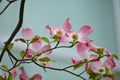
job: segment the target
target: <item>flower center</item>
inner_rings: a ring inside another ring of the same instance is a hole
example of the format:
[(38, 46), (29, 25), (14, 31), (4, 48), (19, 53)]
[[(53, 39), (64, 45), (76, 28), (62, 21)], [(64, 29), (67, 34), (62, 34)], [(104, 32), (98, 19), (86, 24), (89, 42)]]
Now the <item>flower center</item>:
[(78, 35), (77, 34), (73, 34), (72, 37), (74, 40), (78, 40)]
[(99, 69), (99, 72), (102, 73), (105, 71), (103, 69)]
[(61, 35), (63, 32), (59, 30), (60, 31), (55, 32), (58, 34), (56, 35)]

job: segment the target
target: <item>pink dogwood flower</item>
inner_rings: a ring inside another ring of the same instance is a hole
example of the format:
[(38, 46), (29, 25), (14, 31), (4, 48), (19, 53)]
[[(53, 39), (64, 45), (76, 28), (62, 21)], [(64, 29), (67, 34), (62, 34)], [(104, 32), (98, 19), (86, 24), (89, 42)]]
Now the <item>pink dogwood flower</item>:
[[(107, 57), (106, 61), (105, 59), (104, 62), (101, 62), (101, 60), (96, 61), (92, 62), (89, 63), (87, 68), (90, 69), (95, 73), (102, 74), (102, 75), (107, 74), (114, 74), (113, 71), (113, 69), (115, 66), (116, 65), (112, 57)], [(106, 75), (106, 79), (109, 80), (113, 80), (113, 77), (108, 77), (110, 76), (107, 77)], [(106, 67), (109, 71), (110, 72), (107, 71), (106, 73)]]
[(73, 58), (71, 58), (73, 64), (76, 65), (80, 62), (80, 60)]
[(42, 76), (40, 74), (36, 74), (33, 76), (34, 80), (42, 80)]
[[(23, 38), (24, 39), (29, 41), (33, 39), (31, 38), (35, 37), (33, 36), (33, 32), (32, 29), (28, 28), (23, 28), (22, 30), (22, 34)], [(18, 38), (16, 39), (14, 40), (16, 41), (20, 41), (22, 38)]]
[(22, 33), (23, 37), (27, 40), (29, 40), (33, 38), (33, 33), (32, 29), (28, 28), (23, 28)]
[[(113, 74), (112, 67), (111, 69), (112, 65), (110, 65), (111, 63), (108, 65), (109, 62), (108, 59), (103, 63), (99, 60), (100, 61), (90, 62), (89, 65), (89, 69), (90, 69), (95, 73), (102, 74), (103, 75), (107, 73), (108, 74)], [(108, 77), (110, 76), (106, 77), (108, 76), (104, 77), (107, 79), (105, 80), (113, 80), (113, 77)], [(106, 68), (110, 69), (109, 70), (109, 72), (106, 72)]]
[(92, 30), (91, 27), (89, 25), (85, 25), (81, 27), (78, 31), (78, 33), (77, 33), (73, 31), (66, 32), (66, 35), (61, 35), (60, 37), (60, 41), (63, 42), (73, 42), (73, 40), (80, 42), (87, 43), (85, 42), (90, 42), (90, 40), (86, 37), (89, 35), (93, 32), (93, 28)]
[(58, 35), (56, 36), (63, 35), (67, 32), (70, 31), (71, 27), (71, 24), (69, 23), (69, 19), (68, 17), (62, 26), (55, 27), (53, 28), (48, 25), (46, 27), (47, 30), (50, 30), (50, 35), (53, 36)]
[[(51, 49), (51, 46), (49, 44), (42, 46), (41, 47), (42, 43), (42, 41), (43, 40), (39, 39), (38, 40), (32, 43), (32, 48), (34, 49), (28, 49), (26, 53), (26, 56), (24, 57), (28, 58), (32, 57), (34, 55), (39, 55), (35, 57), (38, 59), (48, 57), (52, 52), (53, 51), (49, 49)], [(47, 62), (41, 62), (41, 64), (48, 65), (48, 66), (51, 65)]]
[[(13, 79), (15, 79), (17, 75), (17, 70), (16, 69), (12, 69), (10, 72), (12, 75)], [(3, 76), (4, 79), (6, 80), (8, 78), (9, 74), (5, 72)]]
[(47, 24), (46, 29), (50, 31), (50, 35), (53, 37), (56, 35), (59, 37), (63, 35), (64, 35), (71, 30), (71, 24), (69, 23), (69, 19), (68, 17), (62, 26), (55, 27), (53, 28), (48, 25)]
[(10, 71), (14, 79), (15, 77), (16, 79), (17, 73), (16, 69), (13, 69)]
[[(21, 67), (20, 70), (21, 70), (21, 74), (19, 75), (19, 79), (22, 80), (29, 80), (30, 79), (26, 72), (25, 73), (24, 67)], [(40, 74), (36, 74), (33, 76), (34, 80), (42, 80), (42, 76)]]
[(78, 54), (81, 58), (81, 60), (76, 60), (78, 59), (72, 58), (73, 65), (74, 64), (75, 65), (81, 61), (85, 61), (86, 62), (91, 60), (96, 59), (99, 57), (97, 54), (88, 54), (88, 53), (90, 50), (88, 46), (84, 43), (79, 43), (77, 46), (77, 52)]
[(20, 70), (21, 70), (21, 74), (19, 75), (19, 79), (22, 80), (29, 80), (29, 78), (27, 74), (24, 69), (24, 67), (21, 67)]
[[(52, 52), (53, 51), (48, 49), (52, 49), (50, 48), (52, 47), (48, 44), (41, 47), (42, 43), (41, 39), (38, 40), (32, 44), (33, 48), (33, 52), (36, 54), (40, 54), (42, 55), (40, 57), (48, 57)], [(41, 54), (41, 53), (43, 52), (44, 52), (45, 53)], [(50, 51), (46, 51), (48, 50)], [(45, 51), (47, 52), (45, 52), (43, 51)]]
[(116, 65), (114, 61), (113, 57), (109, 56), (111, 57), (109, 57), (104, 61), (104, 65), (108, 67), (109, 69), (113, 69)]

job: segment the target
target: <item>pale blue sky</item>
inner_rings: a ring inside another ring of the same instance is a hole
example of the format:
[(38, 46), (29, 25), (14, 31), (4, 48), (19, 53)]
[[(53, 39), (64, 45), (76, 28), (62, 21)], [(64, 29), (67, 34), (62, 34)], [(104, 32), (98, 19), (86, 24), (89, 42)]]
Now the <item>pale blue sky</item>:
[[(99, 45), (100, 46), (105, 47), (112, 52), (117, 53), (116, 39), (115, 34), (115, 28), (113, 12), (113, 7), (112, 0), (26, 0), (25, 11), (23, 27), (28, 27), (32, 28), (35, 33), (36, 34), (43, 35), (49, 37), (49, 31), (45, 30), (45, 26), (48, 24), (54, 27), (57, 26), (62, 25), (68, 16), (72, 25), (72, 29), (77, 31), (82, 25), (90, 25), (94, 30), (93, 34), (89, 37), (93, 40), (94, 40), (94, 43)], [(16, 2), (12, 4), (2, 16), (0, 16), (0, 43), (1, 43), (8, 38), (10, 34), (16, 25), (18, 21), (18, 12), (19, 6), (18, 8), (19, 2), (20, 1), (16, 1)], [(36, 68), (36, 66), (28, 66), (30, 67), (26, 67), (28, 71), (28, 72), (31, 76), (35, 71), (40, 72), (38, 71), (42, 72), (44, 77), (43, 80), (56, 80), (55, 77), (58, 80), (78, 80), (78, 78), (65, 73), (59, 72), (49, 71), (46, 73), (44, 73), (42, 69)], [(54, 63), (58, 65), (56, 66), (61, 66), (66, 64), (71, 61), (69, 60), (65, 60), (73, 57), (77, 57), (78, 59), (78, 56), (75, 50), (75, 49), (64, 50), (64, 49), (60, 50), (60, 48), (57, 52), (57, 50), (52, 54), (54, 54), (53, 57), (59, 61), (61, 62), (59, 63)], [(0, 10), (3, 8), (6, 3), (3, 0), (3, 4), (0, 4)], [(19, 36), (21, 35), (19, 31), (19, 34), (16, 35)], [(33, 67), (35, 67), (35, 70), (32, 70)]]

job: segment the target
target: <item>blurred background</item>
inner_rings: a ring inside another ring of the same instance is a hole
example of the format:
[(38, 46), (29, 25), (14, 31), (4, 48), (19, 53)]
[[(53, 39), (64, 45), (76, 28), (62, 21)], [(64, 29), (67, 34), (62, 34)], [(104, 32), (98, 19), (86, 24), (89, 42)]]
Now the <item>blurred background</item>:
[[(94, 32), (88, 37), (91, 39), (95, 41), (93, 42), (99, 46), (104, 47), (111, 51), (113, 53), (117, 53), (115, 54), (120, 55), (120, 36), (119, 38), (120, 30), (120, 0), (26, 0), (25, 7), (24, 17), (23, 28), (29, 27), (32, 28), (34, 33), (37, 34), (44, 36), (49, 37), (49, 31), (45, 30), (45, 26), (49, 24), (49, 25), (54, 27), (57, 26), (62, 25), (65, 20), (69, 17), (70, 18), (70, 22), (72, 25), (72, 30), (78, 31), (79, 28), (83, 25), (90, 25), (94, 30)], [(9, 7), (0, 17), (0, 47), (2, 47), (4, 42), (8, 39), (11, 33), (17, 25), (18, 19), (19, 10), (20, 0), (18, 0), (10, 6)], [(49, 70), (48, 69), (46, 73), (41, 69), (34, 65), (25, 65), (26, 70), (29, 75), (32, 75), (37, 72), (42, 73), (43, 79), (44, 80), (55, 80), (57, 77), (57, 80), (76, 80), (80, 79), (70, 74), (63, 72)], [(52, 64), (56, 67), (64, 67), (70, 64), (72, 64), (70, 59), (73, 57), (79, 59), (79, 55), (76, 52), (75, 48), (71, 48), (73, 49), (61, 49), (55, 50), (51, 56), (52, 58), (56, 60), (56, 61), (57, 62)], [(23, 48), (24, 48), (24, 45), (16, 44), (17, 46), (15, 47), (13, 52), (17, 55), (19, 51)], [(0, 4), (0, 11), (4, 8), (8, 1), (4, 0)], [(21, 37), (21, 32), (20, 30), (16, 36), (17, 37)], [(7, 62), (6, 62), (7, 56), (6, 59), (2, 62), (4, 63), (9, 63)], [(118, 68), (119, 70), (119, 66), (118, 64)]]

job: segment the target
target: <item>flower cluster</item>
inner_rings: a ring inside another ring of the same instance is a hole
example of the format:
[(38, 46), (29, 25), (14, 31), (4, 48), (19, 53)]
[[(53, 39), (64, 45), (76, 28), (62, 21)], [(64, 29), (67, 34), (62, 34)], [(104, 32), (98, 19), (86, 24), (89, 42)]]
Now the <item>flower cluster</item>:
[[(78, 31), (79, 32), (74, 31), (71, 29), (72, 27), (69, 21), (71, 19), (67, 18), (63, 25), (55, 27), (51, 27), (48, 25), (47, 24), (46, 29), (50, 31), (50, 37), (52, 38), (48, 39), (49, 38), (41, 36), (37, 35), (34, 35), (32, 29), (28, 28), (23, 28), (22, 31), (23, 38), (19, 38), (15, 39), (16, 42), (20, 41), (26, 45), (26, 47), (24, 50), (20, 51), (20, 58), (18, 59), (13, 55), (10, 53), (11, 49), (12, 46), (13, 48), (13, 44), (10, 44), (8, 47), (8, 53), (11, 54), (15, 62), (11, 60), (13, 66), (12, 68), (8, 68), (6, 65), (2, 65), (1, 68), (1, 70), (8, 72), (9, 72), (9, 74), (5, 73), (4, 76), (1, 76), (1, 79), (10, 79), (11, 77), (11, 80), (17, 76), (15, 75), (18, 75), (16, 70), (15, 68), (19, 67), (20, 71), (21, 69), (21, 74), (19, 74), (19, 79), (22, 80), (42, 80), (42, 78), (41, 74), (36, 74), (31, 77), (29, 77), (25, 71), (23, 66), (21, 66), (21, 64), (26, 63), (33, 63), (40, 67), (42, 67), (46, 72), (46, 68), (56, 70), (64, 71), (74, 75), (81, 78), (81, 79), (86, 80), (82, 75), (83, 73), (88, 75), (90, 80), (99, 80), (105, 78), (109, 80), (114, 80), (115, 73), (114, 68), (115, 66), (116, 68), (115, 58), (118, 59), (118, 57), (114, 54), (113, 54), (105, 48), (103, 48), (94, 44), (92, 40), (87, 37), (93, 32), (93, 30), (89, 25), (85, 25), (81, 27)], [(76, 48), (76, 50), (78, 54), (80, 57), (80, 59), (73, 58), (73, 57), (71, 58), (72, 66), (69, 66), (62, 69), (52, 68), (50, 62), (54, 62), (54, 60), (51, 60), (49, 57), (52, 53), (53, 50), (60, 48), (71, 48), (75, 46)], [(79, 74), (79, 75), (74, 73), (67, 70), (68, 68), (72, 68), (75, 70), (81, 68), (85, 67), (84, 71)], [(61, 46), (60, 43), (66, 43), (70, 44), (70, 46), (68, 45)], [(54, 43), (56, 43), (55, 47), (50, 45)], [(45, 44), (42, 44), (44, 40)]]

